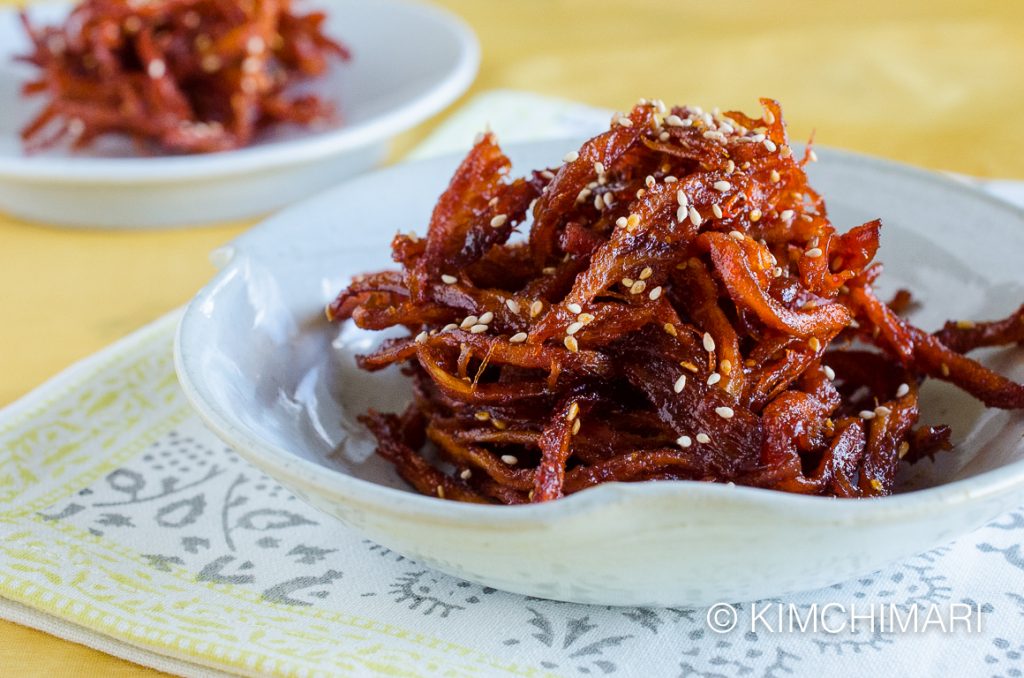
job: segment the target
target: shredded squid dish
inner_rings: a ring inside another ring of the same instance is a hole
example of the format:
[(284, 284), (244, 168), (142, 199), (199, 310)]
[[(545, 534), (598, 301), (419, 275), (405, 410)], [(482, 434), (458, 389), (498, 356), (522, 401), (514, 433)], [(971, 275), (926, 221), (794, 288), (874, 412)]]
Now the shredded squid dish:
[[(911, 325), (901, 315), (912, 301), (906, 290), (887, 303), (873, 291), (883, 267), (874, 261), (882, 225), (876, 220), (840, 233), (829, 221), (822, 198), (808, 185), (804, 166), (816, 157), (811, 149), (797, 157), (791, 149), (778, 102), (763, 98), (760, 118), (643, 101), (556, 166), (511, 180), (510, 165), (491, 133), (480, 137), (436, 203), (425, 239), (399, 233), (392, 242), (393, 259), (402, 268), (359, 276), (326, 308), (327, 318), (375, 331), (402, 325), (408, 333), (357, 359), (370, 372), (398, 364), (412, 379), (413, 402), (403, 414), (368, 412), (362, 419), (400, 475), (421, 493), (466, 502), (517, 504), (549, 501), (604, 482), (684, 479), (728, 483), (831, 497), (870, 497), (891, 494), (897, 468), (951, 447), (948, 426), (918, 426), (918, 391), (926, 377), (949, 381), (992, 408), (1024, 409), (1024, 387), (965, 356), (975, 348), (1024, 342), (1024, 308), (997, 322), (952, 322), (933, 334)], [(529, 223), (528, 238), (509, 238)]]
[(21, 131), (28, 150), (36, 151), (67, 141), (73, 149), (82, 149), (108, 133), (128, 135), (143, 152), (199, 153), (234, 149), (251, 144), (259, 132), (276, 123), (314, 124), (334, 118), (334, 108), (313, 94), (288, 94), (293, 85), (325, 72), (332, 57), (348, 60), (347, 48), (323, 34), (324, 13), (295, 14), (290, 0), (82, 0), (61, 26), (33, 27), (24, 11), (21, 17), (33, 48), (22, 60), (38, 68), (37, 76), (23, 86), (23, 94), (44, 96), (48, 101), (39, 114)]

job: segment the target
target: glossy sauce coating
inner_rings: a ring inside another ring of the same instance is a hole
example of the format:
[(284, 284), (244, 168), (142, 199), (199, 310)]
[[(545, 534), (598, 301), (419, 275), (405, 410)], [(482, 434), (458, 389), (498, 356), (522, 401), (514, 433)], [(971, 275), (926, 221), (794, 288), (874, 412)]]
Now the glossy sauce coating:
[[(360, 276), (327, 307), (327, 318), (371, 329), (406, 326), (409, 338), (390, 340), (359, 362), (368, 371), (400, 364), (413, 379), (414, 402), (402, 415), (370, 411), (362, 418), (402, 477), (424, 494), (471, 502), (512, 504), (552, 500), (603, 482), (679, 479), (725, 482), (835, 497), (868, 497), (892, 493), (896, 468), (949, 447), (948, 427), (918, 427), (918, 386), (927, 377), (948, 380), (993, 407), (1024, 408), (1024, 388), (963, 355), (974, 348), (1024, 340), (1024, 308), (1001, 322), (951, 325), (932, 335), (912, 326), (899, 315), (912, 301), (905, 291), (889, 306), (872, 292), (882, 266), (875, 261), (882, 225), (877, 219), (840, 234), (829, 221), (822, 198), (808, 186), (804, 168), (814, 153), (793, 157), (778, 103), (765, 98), (760, 118), (643, 102), (555, 166), (512, 181), (508, 162), (490, 133), (479, 138), (434, 209), (426, 238), (396, 235), (392, 252), (401, 269)], [(527, 240), (509, 243), (512, 232), (531, 222)]]

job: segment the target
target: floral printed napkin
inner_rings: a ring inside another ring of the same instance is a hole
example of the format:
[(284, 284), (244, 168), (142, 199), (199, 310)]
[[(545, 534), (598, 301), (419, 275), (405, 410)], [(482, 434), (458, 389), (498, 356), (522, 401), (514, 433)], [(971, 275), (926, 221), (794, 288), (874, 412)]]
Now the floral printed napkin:
[[(796, 675), (924, 675), (1021, 676), (1024, 669), (1024, 510), (1008, 514), (972, 535), (860, 579), (780, 602), (801, 613), (826, 604), (892, 605), (901, 610), (959, 605), (980, 611), (980, 628), (896, 633), (860, 627), (839, 632), (784, 632), (764, 628), (715, 633), (703, 609), (599, 607), (560, 603), (509, 594), (442, 575), (367, 540), (306, 505), (236, 455), (207, 430), (187, 406), (173, 371), (171, 349), (178, 314), (172, 314), (74, 367), (0, 413), (0, 615), (135, 661), (184, 675), (207, 676), (223, 672), (252, 675), (615, 675), (779, 676)], [(464, 146), (488, 119), (502, 139), (587, 133), (605, 125), (608, 113), (515, 93), (490, 93), (451, 120), (420, 151), (433, 152)], [(741, 618), (751, 613), (750, 604), (737, 605)]]

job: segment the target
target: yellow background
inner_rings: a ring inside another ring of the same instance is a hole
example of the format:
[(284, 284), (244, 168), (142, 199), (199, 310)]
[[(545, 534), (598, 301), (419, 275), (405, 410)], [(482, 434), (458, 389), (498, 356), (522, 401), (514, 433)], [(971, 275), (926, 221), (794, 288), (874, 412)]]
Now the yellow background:
[[(730, 108), (753, 108), (759, 95), (781, 99), (796, 139), (816, 131), (819, 144), (848, 148), (929, 167), (991, 177), (1024, 178), (1024, 75), (1024, 3), (1011, 1), (890, 0), (762, 2), (663, 0), (442, 0), (475, 28), (483, 46), (483, 63), (472, 93), (500, 87), (535, 90), (612, 108), (624, 108), (641, 96)], [(205, 254), (242, 231), (249, 224), (234, 224), (184, 231), (135, 232), (71, 231), (21, 223), (0, 214), (0, 406), (14, 400), (53, 374), (188, 300), (213, 272)], [(155, 675), (157, 673), (7, 622), (0, 622), (0, 673), (7, 675)], [(395, 145), (395, 158), (430, 132), (431, 123), (403, 136)]]

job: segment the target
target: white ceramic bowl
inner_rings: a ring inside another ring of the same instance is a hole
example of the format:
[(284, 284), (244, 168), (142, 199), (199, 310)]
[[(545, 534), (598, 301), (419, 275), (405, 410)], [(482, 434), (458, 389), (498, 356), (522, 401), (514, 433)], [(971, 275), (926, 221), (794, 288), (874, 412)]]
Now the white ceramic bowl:
[[(138, 157), (127, 144), (109, 141), (87, 152), (72, 154), (62, 148), (27, 156), (18, 133), (44, 103), (37, 97), (24, 99), (18, 89), (34, 70), (11, 59), (27, 50), (28, 42), (13, 6), (0, 9), (0, 175), (0, 210), (27, 220), (59, 225), (132, 228), (189, 225), (260, 215), (336, 184), (339, 180), (367, 170), (384, 158), (387, 140), (443, 109), (470, 86), (479, 64), (479, 48), (473, 33), (462, 21), (438, 8), (405, 0), (298, 2), (299, 12), (325, 6), (329, 14), (326, 31), (352, 48), (352, 61), (334, 62), (328, 74), (310, 83), (312, 90), (336, 104), (342, 124), (320, 131), (280, 128), (248, 148), (214, 154)], [(29, 12), (35, 23), (55, 23), (68, 13), (69, 4), (34, 5)]]
[[(222, 270), (191, 304), (181, 323), (176, 350), (177, 371), (188, 398), (212, 429), (239, 452), (307, 501), (388, 547), (442, 571), (500, 589), (560, 600), (617, 605), (696, 605), (763, 598), (824, 586), (856, 576), (951, 540), (1024, 501), (1024, 416), (987, 409), (948, 385), (929, 382), (922, 395), (925, 419), (953, 425), (957, 450), (912, 468), (902, 480), (910, 491), (894, 497), (857, 501), (798, 496), (773, 491), (696, 482), (606, 484), (548, 504), (518, 507), (468, 505), (414, 494), (374, 452), (371, 438), (354, 419), (370, 405), (397, 409), (408, 397), (398, 371), (366, 375), (355, 367), (352, 355), (370, 349), (381, 337), (323, 321), (322, 307), (354, 274), (390, 266), (388, 243), (395, 230), (424, 229), (433, 205), (459, 159), (451, 157), (404, 165), (361, 177), (275, 216), (221, 252)], [(821, 162), (811, 168), (812, 183), (826, 196), (834, 220), (843, 229), (880, 215), (885, 221), (880, 259), (887, 263), (884, 291), (909, 285), (925, 305), (913, 320), (931, 329), (947, 318), (985, 318), (1006, 315), (1024, 299), (1024, 279), (1018, 258), (1024, 249), (1024, 216), (1019, 210), (940, 176), (887, 162), (835, 151), (820, 151)], [(577, 144), (568, 141), (512, 147), (514, 173), (554, 163)], [(986, 362), (1021, 380), (1024, 367), (1008, 350), (983, 353)]]

